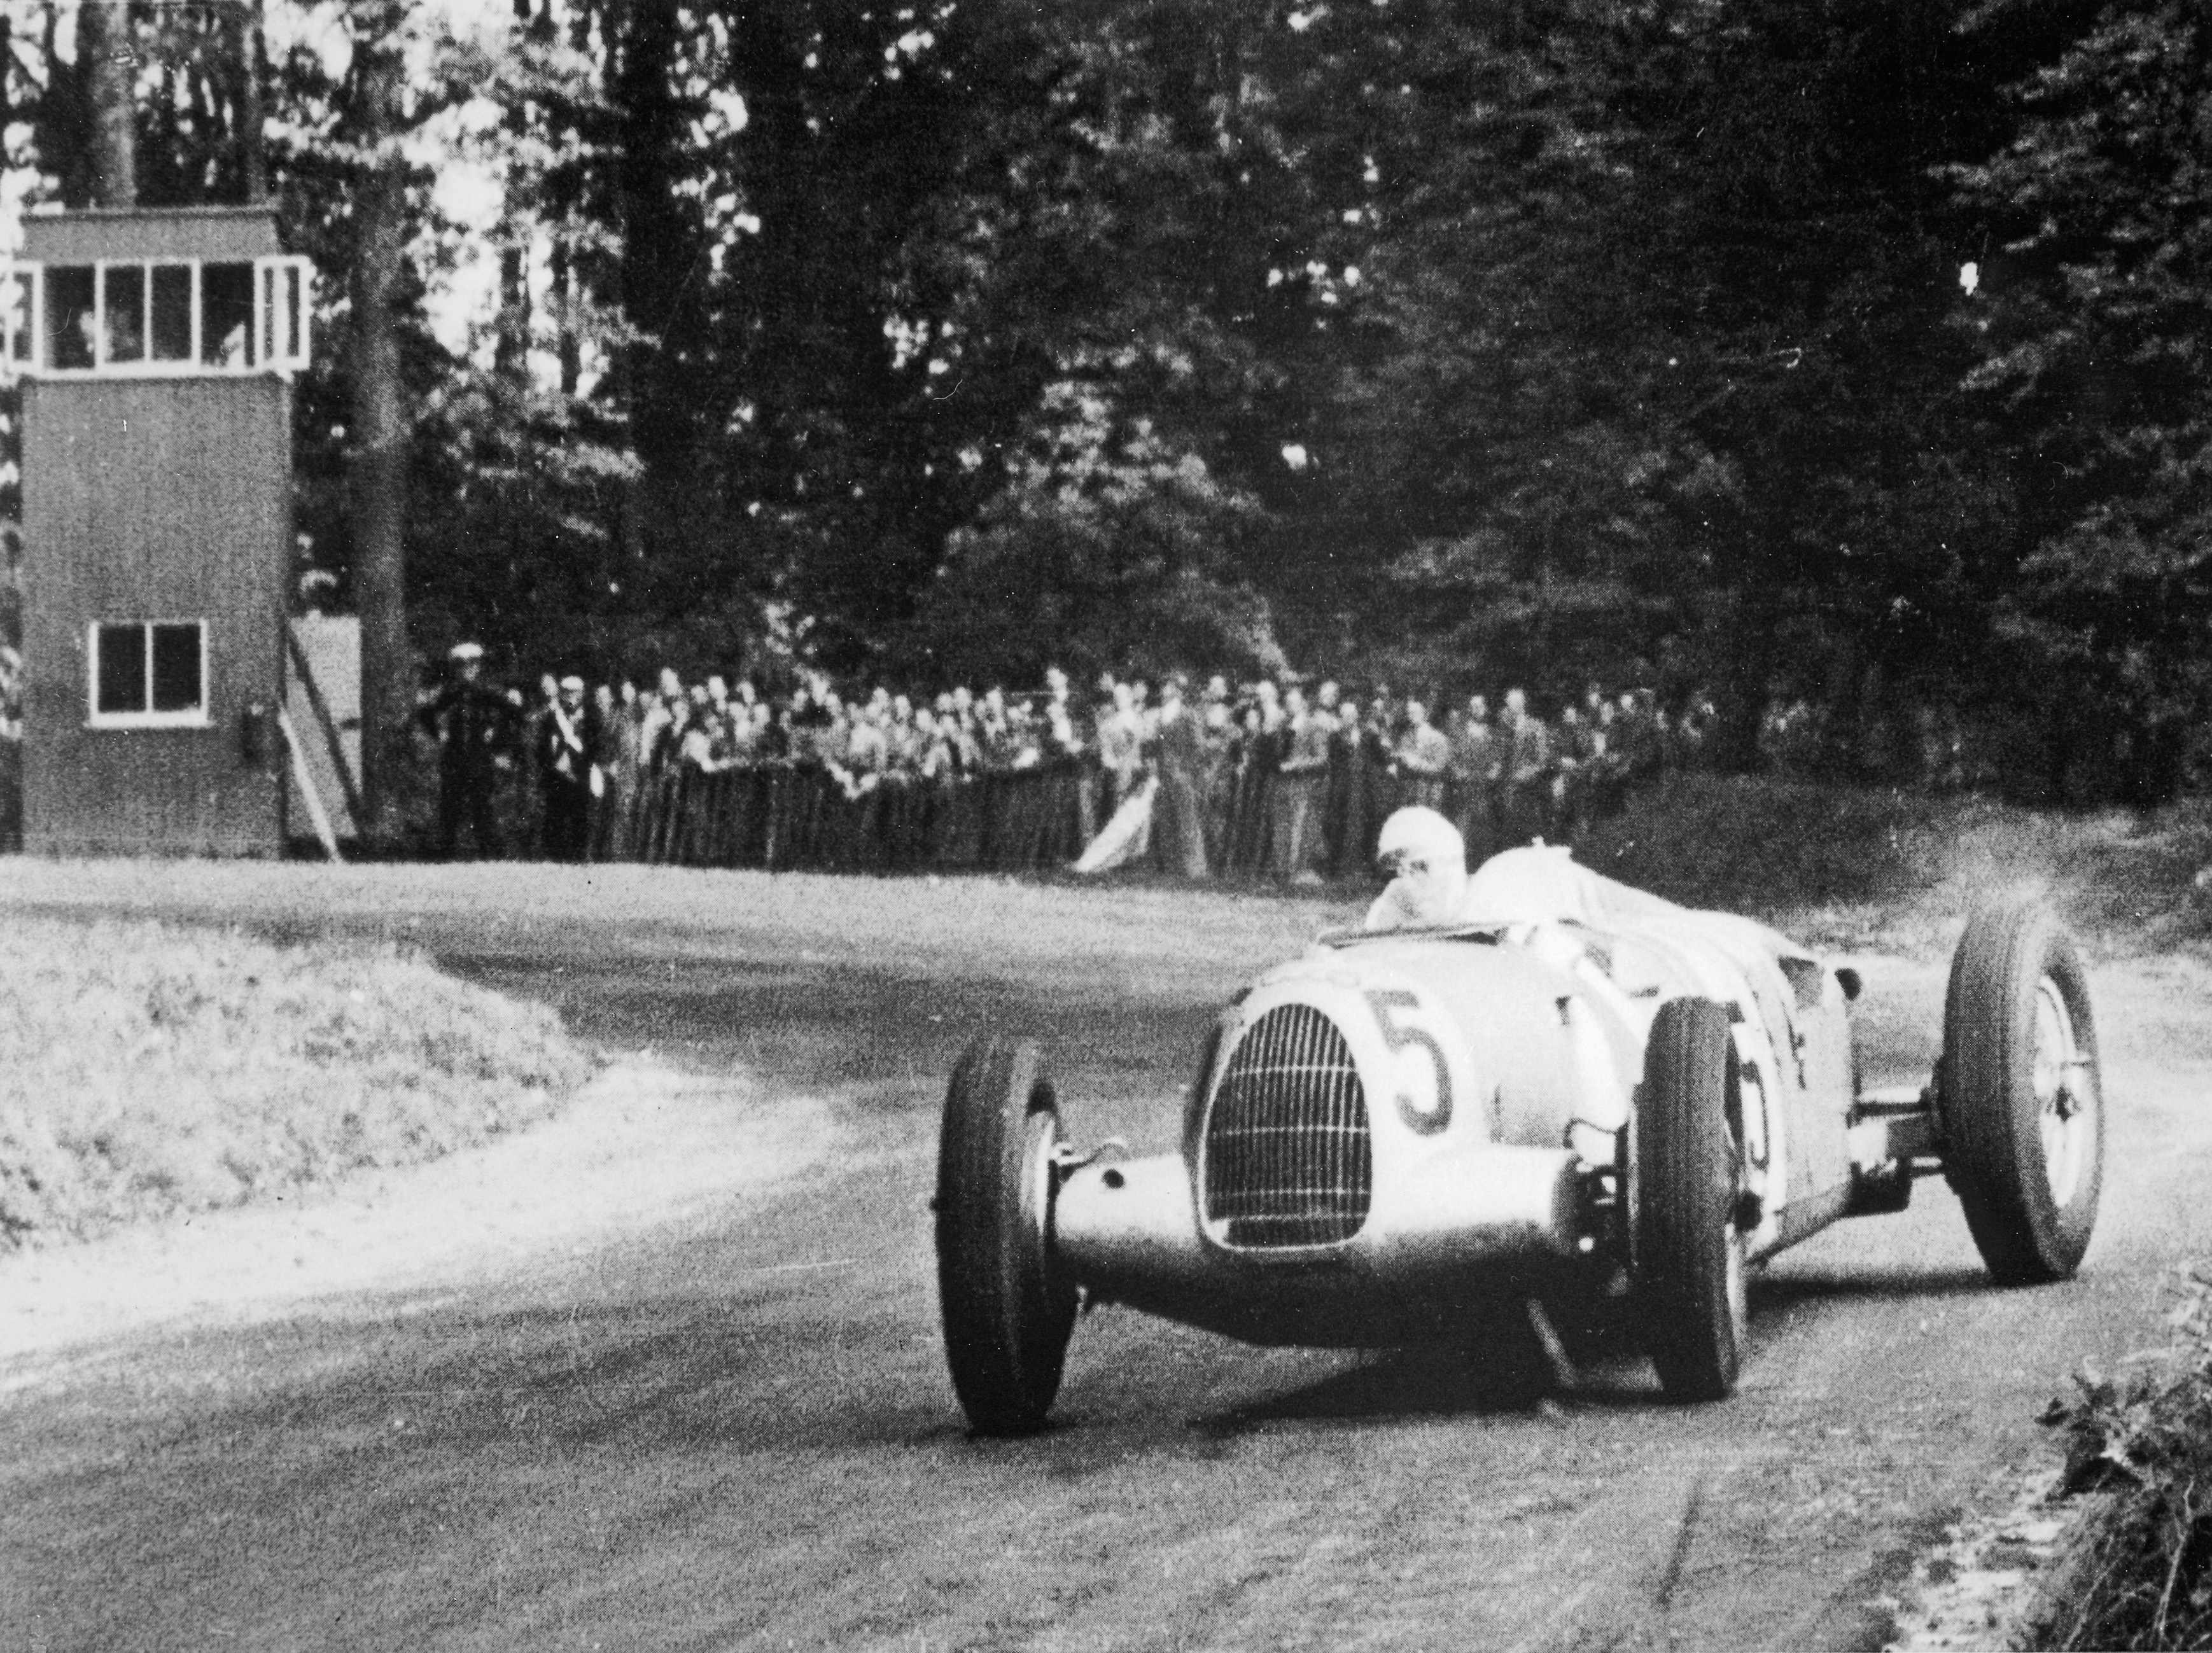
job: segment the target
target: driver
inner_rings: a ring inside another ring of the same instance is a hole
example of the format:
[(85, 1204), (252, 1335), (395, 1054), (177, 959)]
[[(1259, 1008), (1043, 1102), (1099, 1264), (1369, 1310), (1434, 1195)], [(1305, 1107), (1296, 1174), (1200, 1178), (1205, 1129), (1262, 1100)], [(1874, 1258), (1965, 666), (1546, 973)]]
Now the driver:
[(1363, 927), (1371, 932), (1453, 922), (1462, 915), (1469, 882), (1462, 835), (1442, 813), (1423, 805), (1398, 809), (1385, 822), (1378, 836), (1377, 861), (1391, 881), (1370, 908)]
[[(1442, 814), (1425, 807), (1401, 808), (1386, 821), (1378, 839), (1378, 859), (1391, 883), (1368, 910), (1364, 927), (1370, 933), (1440, 926), (1492, 927), (1559, 969), (1612, 981), (1620, 992), (1698, 993), (1745, 1009), (1756, 1005), (1764, 1026), (1787, 1027), (1792, 987), (1784, 960), (1805, 958), (1791, 943), (1750, 919), (1693, 910), (1576, 865), (1568, 848), (1535, 842), (1492, 856), (1471, 876), (1465, 865), (1463, 839)], [(1602, 933), (1613, 939), (1603, 955), (1587, 950), (1590, 932)], [(1619, 988), (1625, 945), (1635, 988)]]
[(1565, 922), (1608, 930), (1642, 923), (1677, 921), (1692, 916), (1674, 904), (1577, 866), (1568, 848), (1539, 842), (1499, 852), (1469, 875), (1461, 834), (1443, 814), (1424, 806), (1410, 806), (1395, 811), (1385, 822), (1378, 839), (1377, 860), (1391, 882), (1368, 911), (1364, 927), (1370, 932), (1467, 922), (1548, 926)]

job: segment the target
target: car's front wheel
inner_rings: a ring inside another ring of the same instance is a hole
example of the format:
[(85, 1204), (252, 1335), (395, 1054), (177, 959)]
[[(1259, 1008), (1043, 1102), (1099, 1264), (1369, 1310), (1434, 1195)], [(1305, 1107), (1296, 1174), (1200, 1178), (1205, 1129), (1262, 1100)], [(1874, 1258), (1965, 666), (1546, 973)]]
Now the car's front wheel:
[(970, 1044), (951, 1077), (943, 1120), (935, 1211), (939, 1287), (946, 1352), (956, 1393), (975, 1431), (988, 1436), (1018, 1435), (1042, 1428), (1057, 1392), (1076, 1310), (1074, 1287), (1057, 1276), (1051, 1255), (1051, 1207), (1058, 1175), (1053, 1160), (1058, 1139), (1056, 1098), (1036, 1044), (985, 1035)]
[(2105, 1121), (2095, 1034), (2085, 973), (2071, 941), (2046, 909), (2032, 902), (1989, 909), (1972, 920), (1954, 955), (1946, 1000), (1944, 1049), (1936, 1098), (1945, 1139), (1945, 1166), (1990, 1273), (2002, 1285), (2034, 1284), (2073, 1274), (2087, 1247), (2100, 1195)]
[(1716, 1401), (1730, 1395), (1738, 1383), (1747, 1323), (1743, 1243), (1735, 1225), (1741, 1162), (1737, 1128), (1730, 1116), (1736, 1054), (1726, 1010), (1711, 1000), (1683, 998), (1662, 1006), (1650, 1031), (1631, 1152), (1631, 1209), (1633, 1219), (1632, 1289), (1644, 1343), (1667, 1397), (1678, 1401)]

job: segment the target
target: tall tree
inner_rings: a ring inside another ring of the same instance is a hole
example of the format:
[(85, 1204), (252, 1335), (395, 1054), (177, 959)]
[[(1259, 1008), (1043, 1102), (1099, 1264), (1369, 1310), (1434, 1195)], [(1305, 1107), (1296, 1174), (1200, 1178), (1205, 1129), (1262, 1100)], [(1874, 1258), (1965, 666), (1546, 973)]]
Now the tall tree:
[(265, 83), (268, 71), (262, 0), (235, 0), (223, 13), (228, 58), (234, 77), (232, 83), (236, 128), (232, 146), (235, 167), (240, 176), (242, 198), (248, 204), (261, 204), (269, 199), (269, 179), (265, 126)]
[(641, 337), (623, 362), (636, 446), (647, 475), (660, 483), (681, 477), (693, 447), (698, 411), (684, 394), (682, 365), (702, 277), (703, 251), (696, 222), (684, 199), (691, 102), (678, 82), (689, 32), (685, 10), (674, 0), (627, 0), (613, 64), (611, 99), (620, 121), (617, 166), (622, 246), (622, 301)]
[[(2212, 18), (2189, 0), (2116, 0), (2018, 88), (2020, 126), (1999, 155), (1955, 173), (1964, 199), (1986, 223), (1989, 249), (1960, 318), (1980, 358), (1972, 380), (2015, 485), (2015, 562), (1996, 570), (2002, 621), (2033, 681), (2051, 684), (2073, 712), (2054, 720), (2054, 766), (2063, 766), (2081, 736), (2095, 732), (2137, 801), (2158, 802), (2181, 785), (2186, 738), (2212, 708), (2212, 388), (2204, 357), (2212, 321)], [(1991, 5), (1980, 21), (1993, 32), (2015, 24), (2029, 7)]]
[(1961, 231), (1935, 168), (1984, 140), (1996, 83), (1951, 27), (1963, 6), (1905, 0), (1778, 0), (1758, 8), (1679, 8), (1654, 34), (1626, 97), (1640, 188), (1607, 236), (1644, 288), (1645, 392), (1672, 449), (1654, 490), (1674, 521), (1673, 575), (1699, 599), (1699, 656), (1722, 700), (1723, 762), (1750, 765), (1771, 688), (1853, 701), (1873, 666), (1928, 672), (1970, 652), (1955, 630), (1960, 569), (1976, 538), (1977, 491), (1948, 465), (1962, 433), (1944, 422), (1963, 356), (1942, 325), (1954, 287)]
[(1327, 157), (1300, 245), (1283, 248), (1278, 315), (1297, 328), (1309, 381), (1304, 472), (1285, 472), (1277, 496), (1318, 519), (1313, 582), (1365, 622), (1353, 629), (1413, 672), (1452, 667), (1539, 682), (1578, 669), (1584, 644), (1623, 656), (1651, 626), (1636, 576), (1666, 549), (1665, 526), (1640, 491), (1662, 468), (1667, 434), (1650, 404), (1650, 306), (1615, 237), (1639, 192), (1656, 187), (1631, 148), (1636, 134), (1620, 108), (1626, 67), (1645, 41), (1619, 7), (1533, 0), (1478, 11), (1436, 3), (1327, 16), (1310, 27), (1299, 88), (1300, 149)]
[(353, 580), (362, 634), (363, 833), (373, 842), (389, 845), (399, 836), (399, 798), (417, 680), (407, 621), (406, 534), (410, 431), (401, 380), (399, 322), (407, 219), (408, 167), (402, 147), (406, 74), (401, 33), (406, 18), (404, 0), (370, 0), (354, 8), (351, 93), (362, 168), (351, 200), (356, 238), (349, 280), (351, 324)]
[(124, 0), (82, 0), (78, 11), (77, 64), (89, 116), (87, 179), (88, 199), (94, 205), (131, 208), (137, 204), (135, 85), (138, 58)]

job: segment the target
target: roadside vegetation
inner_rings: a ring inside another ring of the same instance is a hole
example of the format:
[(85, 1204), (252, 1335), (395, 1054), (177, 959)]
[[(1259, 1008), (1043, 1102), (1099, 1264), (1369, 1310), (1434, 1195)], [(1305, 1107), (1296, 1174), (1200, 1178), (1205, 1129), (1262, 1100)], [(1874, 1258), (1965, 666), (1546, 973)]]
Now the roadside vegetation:
[(2212, 862), (2212, 815), (2196, 799), (2152, 811), (2031, 809), (1981, 795), (1695, 774), (1670, 777), (1590, 833), (1577, 851), (1585, 864), (1679, 902), (1762, 915), (1808, 942), (1834, 949), (1875, 949), (1927, 958), (1945, 955), (1971, 912), (1996, 895), (2033, 891), (2045, 898), (2093, 951), (2126, 956), (2199, 949), (2212, 940), (2212, 895), (2197, 887), (2196, 874)]
[(229, 932), (143, 922), (32, 920), (14, 922), (0, 959), (0, 1252), (87, 1236), (124, 1222), (283, 1196), (357, 1170), (417, 1163), (520, 1128), (551, 1113), (590, 1071), (590, 1061), (550, 1012), (459, 982), (398, 949), (331, 940), (280, 948)]
[(2166, 1346), (2139, 1355), (2119, 1378), (2084, 1373), (2074, 1400), (2054, 1406), (2050, 1419), (2067, 1431), (2069, 1449), (2065, 1491), (2104, 1492), (2107, 1504), (2074, 1558), (2064, 1595), (2051, 1603), (2037, 1644), (2049, 1648), (2173, 1650), (2212, 1648), (2212, 1274), (2191, 1266), (2179, 1270)]

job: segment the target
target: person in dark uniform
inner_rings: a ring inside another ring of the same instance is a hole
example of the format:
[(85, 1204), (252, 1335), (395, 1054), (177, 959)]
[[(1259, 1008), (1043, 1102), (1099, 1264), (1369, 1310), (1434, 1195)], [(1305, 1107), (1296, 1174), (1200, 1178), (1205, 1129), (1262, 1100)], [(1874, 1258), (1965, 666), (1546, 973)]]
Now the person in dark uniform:
[(1322, 842), (1319, 812), (1334, 720), (1310, 709), (1301, 690), (1292, 686), (1284, 696), (1285, 744), (1276, 766), (1270, 814), (1270, 848), (1273, 874), (1279, 882), (1297, 884), (1318, 883)]
[(1528, 709), (1524, 690), (1516, 686), (1506, 692), (1504, 727), (1501, 732), (1506, 749), (1504, 786), (1499, 812), (1502, 847), (1515, 847), (1527, 842), (1547, 831), (1547, 789), (1553, 769), (1552, 740), (1547, 726)]
[(1554, 771), (1549, 831), (1557, 841), (1577, 844), (1594, 816), (1603, 747), (1600, 732), (1584, 717), (1581, 708), (1571, 702), (1561, 711), (1559, 737), (1553, 753)]
[(1392, 754), (1400, 780), (1399, 805), (1440, 811), (1444, 804), (1448, 775), (1452, 757), (1452, 744), (1449, 737), (1429, 721), (1426, 706), (1419, 699), (1408, 699), (1403, 710), (1407, 725)]
[(1340, 876), (1364, 868), (1371, 861), (1379, 814), (1378, 796), (1385, 754), (1381, 738), (1358, 699), (1347, 697), (1340, 702), (1327, 770), (1332, 821), (1330, 873)]
[(507, 698), (482, 681), (483, 648), (473, 641), (457, 644), (449, 653), (453, 680), (417, 714), (440, 747), (439, 852), (444, 859), (454, 858), (465, 821), (473, 834), (475, 852), (479, 857), (499, 858), (505, 848), (494, 804), (500, 768), (510, 762), (514, 729), (514, 709)]
[(604, 790), (604, 780), (592, 758), (604, 744), (595, 709), (586, 704), (581, 677), (571, 676), (559, 679), (555, 697), (547, 706), (536, 729), (538, 767), (542, 791), (544, 851), (549, 860), (572, 861), (584, 860), (589, 840), (590, 814), (594, 790)]
[(1185, 705), (1183, 679), (1170, 675), (1162, 685), (1159, 711), (1152, 731), (1153, 765), (1160, 782), (1154, 813), (1153, 851), (1163, 869), (1195, 880), (1208, 876), (1202, 784), (1206, 763), (1206, 735), (1198, 714)]
[(1450, 778), (1451, 817), (1461, 833), (1468, 866), (1479, 866), (1492, 851), (1497, 837), (1496, 803), (1505, 759), (1504, 743), (1492, 722), (1486, 698), (1479, 694), (1470, 696), (1467, 714), (1453, 742)]

